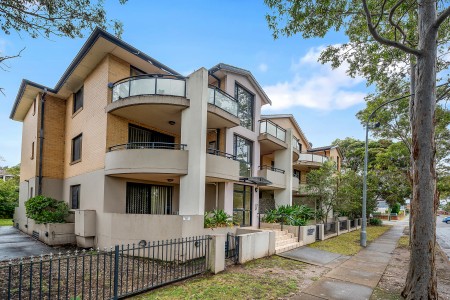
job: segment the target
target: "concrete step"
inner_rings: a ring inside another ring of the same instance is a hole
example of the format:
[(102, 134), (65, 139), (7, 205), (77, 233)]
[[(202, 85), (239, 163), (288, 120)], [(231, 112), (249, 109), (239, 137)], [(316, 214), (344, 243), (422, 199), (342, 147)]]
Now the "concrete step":
[(302, 243), (294, 242), (296, 243), (290, 243), (292, 244), (285, 245), (278, 247), (275, 248), (275, 253), (277, 254), (285, 252), (299, 247), (302, 246)]
[(275, 243), (275, 247), (277, 247), (291, 244), (299, 242), (297, 238), (290, 238), (292, 239), (288, 239), (280, 241), (276, 241)]
[(276, 242), (277, 241), (281, 241), (282, 240), (294, 238), (294, 234), (290, 233), (283, 235), (279, 235), (275, 237)]

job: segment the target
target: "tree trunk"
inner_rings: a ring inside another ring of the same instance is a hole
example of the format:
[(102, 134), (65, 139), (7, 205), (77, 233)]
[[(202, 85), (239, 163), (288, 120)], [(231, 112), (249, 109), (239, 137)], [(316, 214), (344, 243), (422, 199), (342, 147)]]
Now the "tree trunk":
[(412, 137), (413, 187), (412, 207), (414, 211), (412, 215), (411, 252), (409, 269), (405, 287), (402, 294), (406, 299), (438, 299), (435, 265), (435, 244), (436, 240), (435, 231), (436, 223), (435, 216), (436, 186), (434, 133), (436, 94), (436, 57), (437, 53), (436, 42), (437, 35), (436, 30), (429, 30), (436, 19), (436, 2), (424, 0), (418, 4), (419, 49), (422, 53), (417, 59), (416, 87), (414, 100), (411, 104), (410, 115)]

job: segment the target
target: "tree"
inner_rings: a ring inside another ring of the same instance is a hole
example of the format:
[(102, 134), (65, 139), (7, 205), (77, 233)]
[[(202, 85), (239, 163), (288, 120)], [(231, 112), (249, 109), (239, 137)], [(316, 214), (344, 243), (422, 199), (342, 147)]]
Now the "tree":
[[(82, 37), (85, 29), (92, 29), (97, 26), (104, 28), (112, 27), (116, 35), (120, 36), (123, 30), (121, 22), (107, 19), (103, 1), (75, 0), (67, 0), (63, 1), (55, 0), (38, 1), (30, 0), (2, 0), (0, 3), (0, 28), (4, 34), (9, 35), (11, 31), (22, 32), (26, 32), (33, 38), (43, 37), (48, 38), (53, 35), (70, 37), (71, 38)], [(3, 71), (9, 68), (5, 62), (10, 59), (19, 57), (24, 49), (18, 53), (13, 55), (7, 55), (0, 52), (0, 67)], [(124, 4), (127, 0), (119, 0), (120, 4)]]
[(0, 168), (6, 171), (7, 174), (13, 175), (15, 176), (5, 181), (0, 179), (0, 218), (10, 218), (13, 216), (15, 207), (18, 205), (19, 193), (19, 178), (20, 166), (19, 165), (9, 168), (8, 167)]
[(315, 201), (316, 214), (316, 218), (320, 219), (325, 226), (327, 225), (327, 221), (337, 204), (337, 199), (338, 179), (339, 179), (334, 162), (329, 161), (323, 164), (319, 169), (311, 170), (307, 175), (307, 185), (301, 187), (308, 196), (308, 198)]
[[(435, 229), (436, 225), (435, 214), (439, 197), (436, 190), (435, 137), (436, 79), (439, 68), (447, 64), (445, 55), (441, 55), (442, 49), (446, 49), (450, 34), (448, 18), (450, 11), (446, 1), (404, 0), (384, 1), (368, 0), (339, 0), (335, 1), (319, 0), (315, 1), (297, 0), (265, 0), (266, 4), (273, 10), (273, 14), (265, 16), (276, 38), (280, 33), (288, 36), (301, 32), (304, 37), (322, 37), (331, 29), (344, 31), (350, 40), (343, 53), (341, 47), (329, 48), (326, 54), (330, 57), (344, 57), (350, 64), (349, 75), (362, 74), (368, 78), (368, 83), (377, 83), (380, 87), (386, 78), (385, 86), (397, 78), (405, 78), (409, 69), (411, 86), (414, 96), (410, 98), (409, 115), (411, 130), (411, 149), (413, 196), (411, 203), (412, 220), (411, 257), (407, 279), (402, 295), (409, 299), (438, 299), (434, 256), (436, 239)], [(340, 59), (334, 59), (335, 66), (339, 64)]]

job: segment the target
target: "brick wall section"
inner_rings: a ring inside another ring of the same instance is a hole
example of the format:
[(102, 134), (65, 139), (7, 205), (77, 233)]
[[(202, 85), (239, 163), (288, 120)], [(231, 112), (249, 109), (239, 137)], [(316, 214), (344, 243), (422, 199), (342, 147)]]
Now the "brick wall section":
[(49, 95), (48, 94), (45, 98), (44, 136), (43, 153), (43, 177), (62, 179), (64, 176), (64, 156), (65, 134), (65, 125), (66, 101)]
[[(64, 170), (65, 178), (71, 177), (96, 170), (104, 168), (104, 162), (106, 146), (106, 131), (107, 117), (105, 112), (105, 108), (107, 104), (109, 91), (107, 86), (108, 82), (109, 57), (107, 56), (98, 64), (91, 74), (88, 75), (84, 82), (84, 96), (83, 107), (81, 111), (74, 115), (72, 114), (73, 108), (73, 95), (67, 100), (66, 111), (66, 129), (64, 159)], [(81, 161), (75, 164), (71, 165), (71, 149), (72, 139), (81, 133), (83, 134), (82, 143), (82, 156)]]
[(273, 159), (267, 155), (265, 155), (261, 157), (261, 162), (260, 166), (269, 166), (270, 168), (271, 164), (271, 163)]
[[(36, 111), (33, 116), (33, 105), (31, 105), (29, 110), (24, 119), (23, 123), (22, 136), (21, 159), (20, 177), (20, 181), (29, 180), (37, 175), (38, 139), (38, 126), (40, 111), (40, 94), (36, 98)], [(32, 144), (34, 141), (34, 157), (35, 158), (31, 159), (32, 151)]]

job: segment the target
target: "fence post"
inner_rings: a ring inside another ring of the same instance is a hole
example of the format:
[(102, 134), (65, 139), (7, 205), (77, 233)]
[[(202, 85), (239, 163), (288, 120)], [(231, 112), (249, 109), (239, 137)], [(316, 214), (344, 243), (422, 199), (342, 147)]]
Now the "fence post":
[(114, 268), (114, 295), (113, 299), (117, 300), (118, 298), (118, 285), (119, 267), (119, 245), (115, 245), (115, 249)]
[[(215, 235), (211, 235), (210, 245), (209, 249), (208, 258), (208, 267), (212, 273), (217, 274), (225, 269), (225, 243), (228, 235), (220, 234)], [(227, 246), (230, 247), (230, 245)]]

